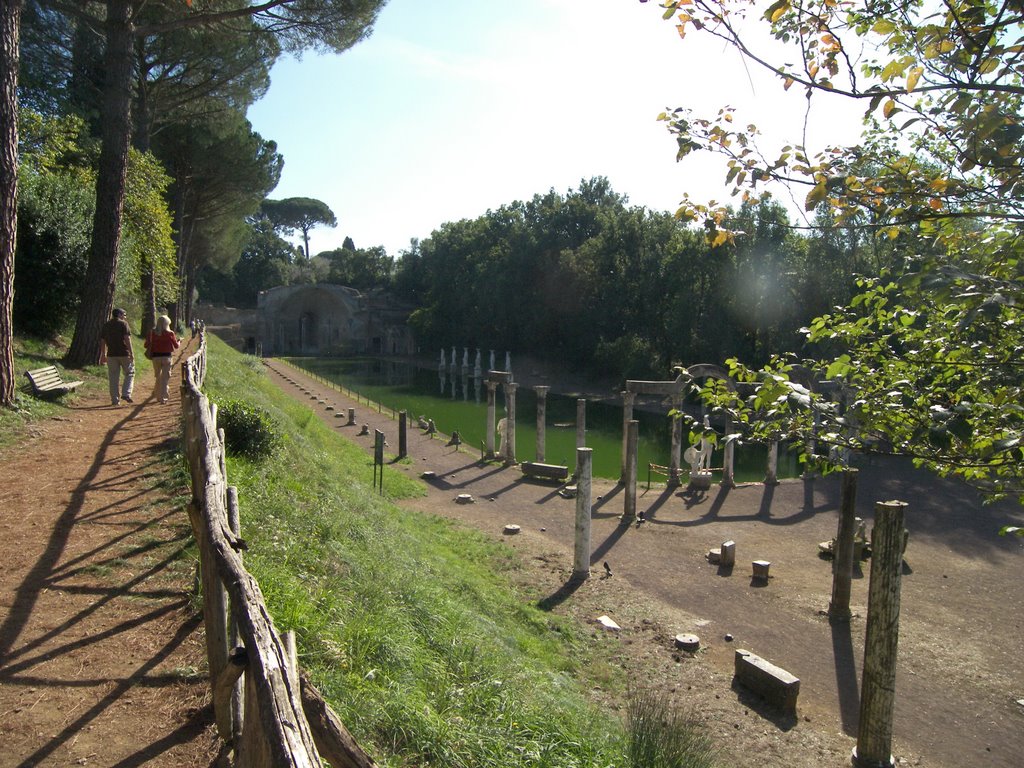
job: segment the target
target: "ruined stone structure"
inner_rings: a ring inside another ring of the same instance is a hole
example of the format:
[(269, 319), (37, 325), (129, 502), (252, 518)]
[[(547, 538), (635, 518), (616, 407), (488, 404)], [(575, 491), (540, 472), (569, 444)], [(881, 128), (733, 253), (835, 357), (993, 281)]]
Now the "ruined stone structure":
[(407, 355), (415, 352), (414, 341), (406, 323), (411, 308), (399, 304), (388, 295), (378, 292), (363, 293), (350, 287), (327, 284), (277, 286), (259, 293), (257, 310), (232, 310), (228, 308), (197, 307), (197, 315), (207, 321), (207, 326), (216, 331), (218, 326), (233, 330), (227, 336), (245, 351), (254, 352), (258, 349), (266, 356), (308, 355), (317, 356), (356, 354), (389, 355)]
[(264, 355), (315, 355), (322, 356), (348, 354), (405, 355), (414, 353), (413, 340), (406, 324), (410, 308), (399, 305), (382, 293), (362, 293), (352, 288), (336, 285), (318, 284), (276, 287), (260, 293), (258, 299), (258, 309), (261, 320), (260, 338)]

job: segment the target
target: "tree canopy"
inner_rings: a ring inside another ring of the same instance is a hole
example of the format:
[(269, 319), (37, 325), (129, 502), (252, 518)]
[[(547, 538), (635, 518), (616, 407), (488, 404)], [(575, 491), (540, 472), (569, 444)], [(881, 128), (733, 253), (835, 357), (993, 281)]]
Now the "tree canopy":
[(327, 204), (317, 199), (302, 197), (294, 197), (277, 200), (265, 199), (261, 206), (262, 213), (285, 235), (293, 234), (297, 229), (301, 234), (304, 246), (304, 254), (307, 260), (310, 258), (309, 241), (309, 234), (312, 229), (321, 225), (331, 227), (337, 226), (337, 219)]
[[(665, 2), (665, 17), (674, 21), (681, 35), (709, 34), (733, 46), (752, 64), (776, 74), (780, 88), (803, 88), (813, 103), (838, 98), (861, 100), (865, 107), (863, 141), (852, 147), (832, 147), (812, 156), (797, 142), (774, 153), (762, 148), (756, 126), (738, 126), (729, 108), (709, 118), (678, 108), (661, 115), (677, 138), (680, 159), (703, 149), (724, 155), (725, 179), (746, 199), (774, 181), (801, 189), (807, 210), (825, 209), (833, 225), (862, 233), (898, 253), (879, 274), (861, 279), (861, 292), (844, 308), (825, 314), (807, 326), (807, 338), (818, 349), (817, 357), (781, 358), (762, 371), (734, 362), (736, 374), (759, 384), (754, 396), (742, 402), (721, 392), (719, 402), (762, 431), (808, 432), (814, 420), (826, 422), (822, 437), (835, 445), (901, 452), (942, 473), (960, 475), (992, 496), (1024, 493), (1024, 467), (1021, 359), (1022, 243), (1019, 225), (1024, 208), (1021, 161), (1024, 137), (1021, 109), (1024, 39), (1019, 3), (964, 0), (936, 4), (917, 0), (895, 3), (776, 0), (758, 19), (747, 16), (754, 5), (738, 0)], [(678, 214), (703, 220), (714, 241), (723, 242), (732, 237), (722, 208), (686, 199)], [(843, 385), (850, 401), (842, 407), (794, 382), (797, 364)], [(773, 56), (771, 43), (786, 45), (787, 54)]]

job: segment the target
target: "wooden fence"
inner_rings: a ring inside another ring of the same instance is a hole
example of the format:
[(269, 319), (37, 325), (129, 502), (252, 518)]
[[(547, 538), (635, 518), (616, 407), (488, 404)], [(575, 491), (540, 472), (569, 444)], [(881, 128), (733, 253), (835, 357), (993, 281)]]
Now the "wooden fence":
[(244, 568), (242, 554), (247, 544), (240, 538), (238, 491), (226, 483), (224, 432), (216, 427), (217, 407), (201, 392), (206, 373), (207, 353), (205, 333), (200, 336), (199, 350), (182, 363), (182, 402), (185, 452), (190, 471), (192, 488), (189, 516), (200, 554), (204, 619), (214, 713), (219, 736), (232, 747), (235, 768), (322, 766), (325, 759), (335, 768), (377, 768), (373, 760), (362, 750), (305, 675), (298, 670), (293, 637), (282, 637), (275, 628), (257, 582)]

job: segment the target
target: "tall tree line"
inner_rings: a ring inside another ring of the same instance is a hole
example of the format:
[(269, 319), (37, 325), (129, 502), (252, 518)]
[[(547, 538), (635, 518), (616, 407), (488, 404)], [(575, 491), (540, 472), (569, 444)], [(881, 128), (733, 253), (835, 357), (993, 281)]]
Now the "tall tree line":
[(614, 192), (607, 179), (598, 176), (563, 194), (552, 191), (494, 209), (475, 219), (446, 223), (399, 257), (392, 287), (405, 299), (419, 306), (410, 319), (421, 345), (465, 345), (511, 349), (623, 376), (665, 376), (674, 363), (722, 362), (731, 357), (762, 361), (801, 344), (800, 329), (822, 310), (850, 299), (855, 289), (855, 274), (866, 266), (863, 243), (854, 235), (828, 227), (812, 235), (801, 235), (791, 225), (785, 208), (769, 198), (749, 201), (730, 214), (729, 225), (744, 234), (714, 246), (702, 232), (686, 226), (671, 214), (629, 205), (627, 198)]
[[(266, 89), (269, 68), (279, 54), (306, 50), (343, 51), (367, 35), (384, 0), (268, 0), (257, 5), (241, 0), (116, 0), (74, 3), (57, 0), (8, 0), (0, 7), (4, 80), (0, 116), (4, 153), (15, 160), (2, 166), (3, 215), (16, 208), (18, 74), (23, 104), (48, 117), (79, 116), (95, 139), (95, 204), (85, 273), (81, 278), (73, 336), (65, 362), (75, 367), (98, 360), (100, 327), (110, 312), (116, 292), (129, 291), (118, 279), (131, 151), (156, 155), (171, 176), (166, 198), (173, 217), (179, 277), (170, 303), (186, 320), (198, 265), (209, 259), (236, 260), (244, 237), (244, 220), (275, 185), (282, 163), (274, 145), (253, 133), (244, 116), (245, 108)], [(0, 268), (0, 403), (13, 399), (12, 326), (6, 322), (13, 300), (14, 224), (5, 222)], [(142, 298), (143, 316), (152, 319), (160, 271), (145, 260), (137, 269), (139, 284), (131, 289)]]

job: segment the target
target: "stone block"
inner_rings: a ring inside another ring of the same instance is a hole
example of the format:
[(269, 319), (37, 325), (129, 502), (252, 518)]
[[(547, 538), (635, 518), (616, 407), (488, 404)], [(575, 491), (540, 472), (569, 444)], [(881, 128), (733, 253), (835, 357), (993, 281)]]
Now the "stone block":
[(735, 554), (736, 545), (734, 541), (730, 540), (722, 543), (720, 550), (720, 559), (719, 564), (723, 567), (733, 567), (735, 563), (736, 552)]
[(759, 695), (771, 704), (787, 714), (795, 714), (800, 685), (800, 680), (789, 672), (744, 649), (737, 649), (735, 653), (735, 681)]

